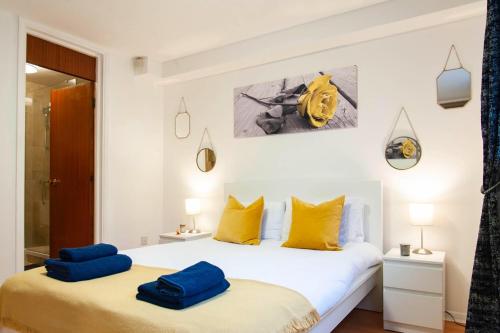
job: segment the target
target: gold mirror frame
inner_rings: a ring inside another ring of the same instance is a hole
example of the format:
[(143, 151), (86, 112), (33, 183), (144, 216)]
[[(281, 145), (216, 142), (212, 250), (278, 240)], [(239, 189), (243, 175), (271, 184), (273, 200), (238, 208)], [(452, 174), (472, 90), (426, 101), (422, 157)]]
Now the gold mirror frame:
[(421, 158), (422, 153), (422, 149), (420, 143), (414, 138), (407, 136), (400, 136), (390, 141), (386, 146), (385, 155), (386, 161), (389, 165), (395, 169), (400, 170), (406, 170), (411, 168), (417, 165)]
[[(461, 60), (455, 46), (451, 45), (448, 56), (442, 71), (436, 79), (436, 90), (437, 104), (446, 109), (463, 107), (472, 99), (471, 86), (471, 73), (463, 67)], [(448, 65), (452, 51), (454, 51), (459, 64), (459, 66), (454, 68), (448, 69)]]
[(212, 149), (208, 148), (204, 148), (200, 150), (199, 150), (197, 154), (196, 163), (199, 170), (203, 172), (207, 172), (211, 171), (215, 167), (216, 161), (216, 157), (215, 153)]
[[(413, 125), (405, 108), (402, 107), (398, 115), (385, 146), (384, 156), (387, 163), (393, 168), (397, 170), (407, 170), (417, 165), (420, 161), (422, 154), (422, 148)], [(403, 114), (405, 116), (413, 134), (413, 136), (402, 135), (392, 138)]]
[[(184, 139), (190, 136), (190, 115), (187, 109), (184, 97), (181, 98), (181, 103), (179, 112), (176, 114), (174, 122), (174, 127), (175, 125), (174, 132), (175, 136), (179, 139)], [(186, 122), (187, 120), (187, 130), (185, 130), (186, 134), (184, 135), (180, 135), (178, 134), (179, 126), (180, 128), (179, 123), (184, 117)], [(184, 109), (182, 112), (182, 107), (184, 107)]]
[[(207, 172), (211, 171), (215, 167), (217, 158), (213, 147), (209, 133), (207, 128), (205, 128), (200, 141), (200, 144), (197, 151), (196, 158), (196, 164), (199, 170), (203, 172)], [(209, 141), (204, 146), (205, 137)]]

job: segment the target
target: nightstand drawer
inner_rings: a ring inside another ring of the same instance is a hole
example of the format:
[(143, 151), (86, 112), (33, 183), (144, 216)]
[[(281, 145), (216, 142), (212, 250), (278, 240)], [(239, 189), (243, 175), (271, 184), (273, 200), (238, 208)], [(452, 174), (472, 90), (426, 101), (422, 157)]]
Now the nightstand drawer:
[(443, 294), (443, 267), (438, 265), (418, 264), (393, 261), (384, 261), (383, 276), (384, 286), (432, 293)]
[(411, 291), (397, 290), (389, 288), (384, 288), (384, 306), (383, 313), (385, 321), (395, 322), (441, 330), (443, 329), (443, 298), (439, 296), (420, 294)]

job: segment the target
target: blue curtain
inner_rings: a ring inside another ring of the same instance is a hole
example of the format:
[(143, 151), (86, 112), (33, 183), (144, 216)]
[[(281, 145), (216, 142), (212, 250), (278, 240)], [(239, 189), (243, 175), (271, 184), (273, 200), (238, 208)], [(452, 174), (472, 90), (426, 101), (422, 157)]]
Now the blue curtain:
[[(498, 188), (485, 194), (472, 276), (467, 318), (466, 332), (500, 332), (500, 223), (498, 201), (500, 194)], [(481, 104), (481, 119), (483, 143), (483, 188), (487, 190), (494, 186), (500, 179), (500, 42), (500, 0), (488, 0), (488, 8), (483, 60)]]

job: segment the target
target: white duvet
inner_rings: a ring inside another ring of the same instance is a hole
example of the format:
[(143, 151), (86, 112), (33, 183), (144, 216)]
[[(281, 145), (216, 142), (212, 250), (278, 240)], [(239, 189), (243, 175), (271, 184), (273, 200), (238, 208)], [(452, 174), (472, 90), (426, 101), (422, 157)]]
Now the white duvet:
[(157, 245), (121, 251), (132, 258), (134, 264), (175, 269), (182, 269), (199, 261), (204, 260), (220, 267), (228, 278), (250, 279), (278, 285), (292, 289), (306, 297), (321, 315), (338, 303), (356, 278), (370, 267), (382, 262), (382, 254), (377, 248), (368, 243), (349, 243), (345, 245), (343, 251), (320, 251), (286, 248), (280, 247), (282, 241), (268, 240), (263, 240), (260, 246), (239, 245), (221, 242), (208, 238), (200, 240)]

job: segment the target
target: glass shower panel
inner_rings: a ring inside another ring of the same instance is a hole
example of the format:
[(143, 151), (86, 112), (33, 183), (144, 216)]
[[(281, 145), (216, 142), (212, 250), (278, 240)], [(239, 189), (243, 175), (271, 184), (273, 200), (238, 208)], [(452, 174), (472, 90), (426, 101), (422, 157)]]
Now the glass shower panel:
[(25, 117), (26, 121), (25, 136), (25, 238), (25, 266), (38, 265), (42, 263), (44, 259), (48, 258), (49, 248), (49, 220), (50, 216), (49, 205), (49, 192), (48, 183), (50, 171), (50, 87), (45, 85), (27, 80), (26, 85), (26, 94)]
[(28, 269), (42, 265), (44, 260), (49, 257), (50, 212), (50, 138), (51, 90), (76, 85), (80, 80), (62, 73), (32, 65), (27, 65), (26, 77), (25, 122), (25, 252), (25, 268)]

